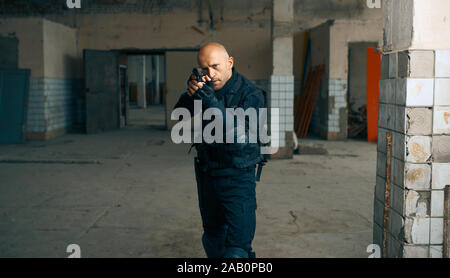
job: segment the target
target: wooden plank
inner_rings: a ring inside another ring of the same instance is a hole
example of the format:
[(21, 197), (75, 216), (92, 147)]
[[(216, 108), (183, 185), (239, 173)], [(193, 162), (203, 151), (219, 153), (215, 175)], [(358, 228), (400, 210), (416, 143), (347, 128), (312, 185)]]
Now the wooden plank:
[(298, 137), (302, 137), (302, 138), (306, 137), (309, 127), (312, 116), (314, 105), (317, 99), (317, 96), (319, 92), (325, 66), (323, 65), (313, 67), (312, 72), (312, 77), (309, 83), (308, 89), (305, 91), (305, 95), (302, 100), (301, 107), (301, 113), (298, 120), (298, 124), (295, 126), (295, 130)]
[(308, 106), (308, 100), (310, 97), (312, 89), (313, 91), (314, 80), (316, 79), (317, 73), (317, 68), (313, 68), (312, 73), (312, 75), (310, 83), (307, 89), (306, 91), (305, 89), (305, 95), (302, 104), (302, 109), (299, 122), (299, 125), (296, 131), (297, 136), (300, 137), (302, 128), (304, 126), (306, 114), (306, 110)]
[[(302, 102), (301, 102), (303, 97), (304, 97), (304, 89), (302, 93), (300, 86), (299, 88), (299, 93), (296, 99), (295, 106), (295, 117), (296, 121), (298, 116), (299, 118), (300, 114), (300, 111)], [(312, 72), (310, 71), (309, 70), (307, 77), (306, 83), (307, 85), (305, 86), (309, 86), (309, 83), (311, 79)], [(295, 123), (298, 124), (297, 122)]]
[(296, 105), (295, 122), (294, 120), (295, 125), (295, 129), (293, 130), (297, 130), (301, 124), (302, 113), (304, 112), (304, 105), (306, 96), (309, 89), (311, 85), (313, 74), (312, 70), (310, 70), (308, 74), (306, 84), (305, 82), (305, 87), (301, 95), (298, 99)]
[(303, 109), (302, 113), (301, 122), (300, 126), (299, 126), (297, 134), (298, 134), (298, 137), (303, 137), (303, 131), (305, 124), (305, 123), (307, 116), (307, 112), (310, 100), (312, 93), (313, 88), (314, 90), (314, 85), (316, 81), (317, 77), (317, 68), (314, 68), (313, 72), (313, 76), (310, 87), (309, 86), (308, 93), (305, 98), (303, 105)]
[(315, 83), (315, 87), (313, 89), (309, 104), (307, 108), (307, 111), (305, 123), (302, 135), (303, 139), (307, 136), (309, 127), (310, 125), (313, 112), (317, 97), (320, 91), (321, 84), (325, 67), (324, 65), (320, 65), (318, 69), (317, 78)]

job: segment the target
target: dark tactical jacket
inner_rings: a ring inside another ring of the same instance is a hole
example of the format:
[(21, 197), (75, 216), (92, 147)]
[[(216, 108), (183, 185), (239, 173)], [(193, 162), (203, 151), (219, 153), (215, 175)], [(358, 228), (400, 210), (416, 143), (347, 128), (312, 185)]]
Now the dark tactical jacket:
[[(249, 143), (247, 138), (246, 143), (236, 143), (237, 130), (236, 129), (237, 121), (235, 118), (235, 131), (234, 129), (235, 138), (234, 143), (226, 143), (226, 118), (225, 109), (241, 107), (245, 110), (250, 107), (255, 108), (259, 115), (259, 108), (266, 108), (265, 96), (262, 90), (257, 87), (251, 82), (233, 68), (233, 73), (231, 78), (227, 82), (222, 89), (216, 91), (199, 89), (194, 95), (194, 97), (190, 97), (186, 92), (182, 94), (174, 108), (183, 107), (190, 110), (192, 117), (194, 112), (194, 99), (202, 100), (202, 112), (209, 108), (217, 108), (222, 111), (224, 132), (223, 137), (224, 143), (215, 143), (209, 144), (205, 142), (198, 144), (194, 144), (197, 150), (197, 156), (203, 171), (226, 169), (241, 169), (251, 167), (265, 160), (264, 156), (260, 152), (260, 145), (257, 143)], [(247, 136), (248, 134), (248, 117), (246, 117), (246, 123), (245, 130)], [(202, 124), (203, 130), (210, 121), (204, 120)]]

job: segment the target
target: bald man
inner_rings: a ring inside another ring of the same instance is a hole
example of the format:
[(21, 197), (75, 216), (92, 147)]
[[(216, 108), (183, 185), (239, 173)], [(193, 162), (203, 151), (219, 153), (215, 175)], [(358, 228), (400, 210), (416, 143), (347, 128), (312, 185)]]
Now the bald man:
[[(252, 249), (252, 242), (254, 237), (256, 222), (255, 211), (257, 207), (255, 190), (256, 184), (255, 174), (256, 164), (262, 165), (264, 157), (260, 152), (260, 146), (256, 143), (235, 143), (209, 143), (194, 144), (198, 153), (195, 159), (195, 167), (200, 211), (204, 230), (202, 241), (206, 254), (210, 258), (254, 258), (255, 254)], [(202, 100), (203, 111), (209, 108), (217, 108), (222, 112), (225, 128), (226, 124), (225, 108), (241, 108), (245, 110), (250, 107), (258, 109), (266, 106), (263, 92), (234, 69), (234, 57), (230, 57), (224, 46), (218, 43), (208, 43), (202, 47), (198, 54), (198, 62), (203, 74), (202, 81), (195, 80), (195, 76), (189, 77), (187, 91), (181, 96), (174, 108), (183, 107), (189, 109), (192, 115), (194, 111), (194, 100)], [(248, 137), (248, 117), (245, 132)], [(234, 126), (234, 134), (237, 135), (236, 126)], [(202, 127), (208, 125), (206, 120)], [(222, 138), (227, 138), (225, 133)]]

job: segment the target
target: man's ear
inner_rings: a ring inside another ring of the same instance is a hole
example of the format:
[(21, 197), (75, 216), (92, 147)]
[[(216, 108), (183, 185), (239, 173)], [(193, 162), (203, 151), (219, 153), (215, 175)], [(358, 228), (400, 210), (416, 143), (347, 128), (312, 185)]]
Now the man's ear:
[(229, 63), (231, 69), (234, 65), (234, 58), (233, 57), (229, 57), (228, 59), (228, 63)]

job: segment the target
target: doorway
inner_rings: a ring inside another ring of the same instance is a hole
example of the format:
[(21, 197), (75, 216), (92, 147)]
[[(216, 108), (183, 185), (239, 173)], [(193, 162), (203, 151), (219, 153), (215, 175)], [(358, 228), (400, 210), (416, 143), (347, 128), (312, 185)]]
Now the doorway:
[(122, 54), (127, 55), (129, 94), (129, 104), (130, 110), (129, 124), (136, 126), (146, 126), (155, 127), (159, 129), (171, 129), (176, 122), (170, 119), (172, 111), (178, 99), (186, 90), (186, 81), (192, 71), (193, 68), (197, 66), (197, 57), (198, 49), (161, 49), (157, 50), (121, 50)]
[(166, 70), (165, 55), (164, 51), (150, 51), (129, 52), (123, 54), (127, 56), (128, 74), (129, 108), (129, 124), (132, 126), (148, 126), (161, 128), (165, 128), (165, 121), (166, 85), (166, 79), (165, 74)]
[(84, 50), (84, 58), (86, 101), (86, 133), (94, 133), (100, 131), (122, 128), (126, 126), (150, 126), (169, 130), (176, 122), (169, 119), (173, 109), (180, 95), (186, 91), (186, 81), (193, 68), (197, 66), (197, 57), (198, 49), (178, 49), (140, 50), (121, 49), (108, 51), (92, 50)]
[(349, 62), (348, 85), (348, 138), (367, 140), (367, 63), (367, 49), (370, 47), (377, 47), (377, 42), (358, 42), (356, 43), (349, 43)]

